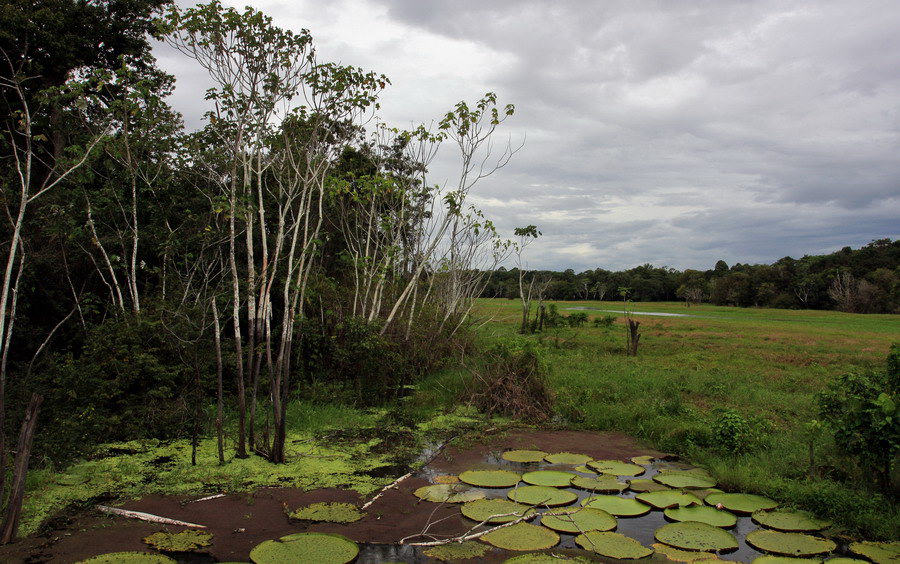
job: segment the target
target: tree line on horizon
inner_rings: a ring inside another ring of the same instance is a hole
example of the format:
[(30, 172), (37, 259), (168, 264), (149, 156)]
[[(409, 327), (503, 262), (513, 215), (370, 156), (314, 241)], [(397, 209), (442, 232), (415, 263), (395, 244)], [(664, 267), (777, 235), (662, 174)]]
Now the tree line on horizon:
[[(793, 309), (831, 309), (854, 313), (900, 313), (900, 241), (887, 238), (874, 241), (856, 250), (848, 246), (827, 255), (809, 255), (796, 259), (788, 256), (769, 264), (728, 264), (721, 259), (709, 270), (679, 269), (648, 264), (621, 271), (611, 271), (599, 268), (578, 273), (571, 269), (561, 271), (539, 270), (524, 272), (526, 278), (535, 280), (535, 286), (545, 300), (620, 300), (624, 298), (639, 302), (671, 301), (682, 300), (688, 305), (707, 302), (715, 305)], [(480, 297), (517, 299), (520, 295), (519, 269), (500, 267), (494, 271)]]

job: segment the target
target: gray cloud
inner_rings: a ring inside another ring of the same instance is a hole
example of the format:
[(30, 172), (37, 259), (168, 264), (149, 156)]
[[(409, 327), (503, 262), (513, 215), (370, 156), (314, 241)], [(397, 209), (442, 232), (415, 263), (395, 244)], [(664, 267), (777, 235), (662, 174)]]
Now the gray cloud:
[[(621, 268), (649, 262), (677, 267), (709, 268), (720, 257), (728, 262), (768, 262), (784, 256), (818, 253), (900, 234), (900, 38), (900, 5), (893, 0), (628, 1), (460, 0), (347, 0), (323, 4), (304, 0), (289, 5), (259, 0), (251, 3), (274, 16), (279, 26), (311, 28), (323, 56), (387, 73), (395, 83), (383, 96), (384, 117), (399, 126), (434, 119), (459, 99), (472, 99), (489, 89), (518, 107), (504, 134), (528, 141), (508, 166), (479, 185), (472, 196), (508, 234), (517, 225), (538, 224), (545, 236), (528, 250), (530, 266), (553, 268)], [(180, 83), (174, 104), (197, 126), (204, 77), (176, 54), (159, 49), (162, 67), (175, 70)], [(457, 166), (447, 146), (433, 166), (435, 182), (452, 178)]]

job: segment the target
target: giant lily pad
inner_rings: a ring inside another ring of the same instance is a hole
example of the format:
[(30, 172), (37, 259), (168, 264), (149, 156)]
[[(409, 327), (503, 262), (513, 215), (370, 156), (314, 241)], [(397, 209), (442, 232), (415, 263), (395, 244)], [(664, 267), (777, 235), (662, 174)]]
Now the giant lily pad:
[(688, 551), (679, 549), (660, 543), (655, 543), (651, 546), (656, 552), (665, 556), (668, 560), (678, 562), (701, 562), (711, 560), (719, 560), (718, 556), (714, 553), (698, 551)]
[(723, 490), (716, 488), (708, 488), (704, 489), (691, 489), (690, 492), (693, 495), (703, 500), (710, 495), (716, 493), (724, 493)]
[(485, 498), (485, 492), (460, 484), (436, 484), (422, 487), (417, 489), (413, 494), (423, 500), (438, 503), (463, 503)]
[(460, 482), (458, 476), (452, 475), (438, 475), (433, 477), (433, 482), (436, 484), (456, 484)]
[(717, 482), (704, 471), (664, 471), (652, 478), (657, 482), (675, 488), (695, 488), (699, 489), (706, 488), (713, 488)]
[(734, 550), (738, 548), (738, 541), (732, 534), (720, 528), (701, 522), (688, 521), (667, 524), (655, 531), (655, 537), (658, 541), (673, 547), (686, 550), (707, 551), (713, 551)]
[[(462, 515), (479, 523), (491, 518), (487, 523), (498, 524), (513, 521), (523, 516), (527, 513), (534, 514), (534, 510), (529, 506), (510, 501), (503, 499), (483, 499), (464, 504), (461, 508)], [(503, 517), (490, 517), (498, 515), (506, 515)]]
[(603, 493), (619, 493), (628, 488), (627, 484), (618, 481), (615, 476), (605, 475), (600, 475), (596, 477), (577, 476), (571, 480), (571, 485), (577, 488), (589, 491)]
[(692, 505), (702, 505), (702, 500), (690, 494), (675, 490), (660, 491), (640, 493), (636, 495), (636, 499), (660, 510), (673, 507)]
[(890, 563), (895, 564), (900, 561), (900, 542), (854, 542), (849, 545), (849, 550), (855, 554), (866, 558), (877, 564)]
[(293, 519), (337, 523), (350, 523), (355, 522), (363, 518), (364, 514), (354, 505), (349, 503), (338, 503), (318, 502), (299, 508), (289, 515)]
[(864, 564), (870, 561), (866, 560), (846, 557), (838, 557), (836, 558), (831, 558), (825, 561), (826, 563), (833, 564)]
[(463, 472), (458, 476), (461, 481), (475, 486), (493, 488), (505, 488), (515, 486), (520, 480), (521, 476), (517, 473), (505, 470), (471, 470)]
[(631, 479), (629, 482), (629, 489), (636, 492), (640, 492), (663, 491), (671, 489), (667, 486), (658, 483), (650, 479)]
[(594, 470), (590, 468), (586, 465), (582, 464), (575, 467), (574, 470), (577, 472), (588, 474), (597, 474)]
[(154, 533), (144, 538), (143, 542), (159, 551), (168, 552), (195, 552), (202, 548), (210, 546), (213, 536), (211, 533), (193, 529), (189, 529), (177, 533), (161, 532)]
[(541, 462), (548, 453), (537, 450), (511, 450), (503, 453), (501, 456), (504, 460), (521, 463), (532, 463)]
[(491, 549), (484, 544), (476, 541), (467, 541), (462, 543), (454, 542), (429, 548), (422, 552), (427, 556), (442, 561), (451, 561), (467, 559), (481, 558)]
[(806, 512), (789, 510), (781, 510), (767, 511), (762, 510), (752, 513), (752, 519), (759, 524), (772, 529), (789, 532), (812, 532), (822, 530), (831, 524), (827, 521), (818, 519)]
[(138, 552), (119, 552), (115, 553), (102, 554), (81, 561), (77, 564), (176, 564), (176, 560), (163, 555)]
[(597, 495), (585, 499), (582, 503), (583, 506), (601, 509), (617, 517), (635, 517), (644, 515), (651, 510), (650, 506), (635, 499), (626, 498), (609, 495)]
[(648, 465), (652, 463), (655, 458), (651, 456), (647, 455), (637, 456), (631, 458), (631, 462), (635, 464), (642, 465)]
[(746, 540), (748, 544), (761, 551), (788, 556), (802, 557), (819, 555), (829, 553), (837, 548), (836, 544), (828, 539), (797, 533), (791, 533), (769, 530), (757, 530), (747, 534)]
[(577, 494), (566, 490), (544, 486), (521, 486), (508, 492), (507, 496), (510, 500), (529, 505), (561, 506), (570, 504), (577, 500)]
[(577, 475), (569, 472), (546, 470), (540, 470), (538, 471), (528, 472), (522, 475), (522, 481), (532, 485), (555, 487), (568, 487), (572, 481)]
[(589, 467), (601, 473), (619, 476), (636, 476), (644, 473), (645, 469), (640, 465), (613, 460), (597, 460), (586, 463)]
[(591, 564), (593, 561), (580, 557), (559, 557), (553, 554), (536, 553), (532, 554), (524, 554), (510, 558), (504, 561), (504, 564)]
[(581, 454), (564, 452), (562, 453), (556, 453), (545, 456), (544, 460), (552, 464), (580, 465), (585, 464), (592, 460), (591, 457)]
[(294, 564), (345, 564), (352, 561), (357, 557), (359, 550), (357, 544), (341, 535), (320, 533), (297, 533), (274, 540), (265, 541), (251, 550), (250, 559), (256, 564), (276, 564), (287, 562)]
[(495, 530), (481, 537), (481, 540), (499, 548), (507, 550), (524, 551), (541, 550), (553, 547), (558, 544), (560, 539), (557, 533), (545, 527), (524, 523), (517, 524)]
[(695, 521), (705, 523), (716, 527), (729, 528), (735, 526), (737, 522), (737, 517), (731, 513), (707, 506), (697, 505), (685, 507), (674, 507), (665, 510), (664, 515), (669, 519), (680, 522), (687, 521)]
[(653, 551), (645, 547), (635, 540), (618, 533), (611, 532), (591, 531), (577, 536), (574, 541), (583, 548), (609, 558), (622, 559), (639, 559), (651, 555)]
[(764, 555), (754, 559), (751, 564), (817, 564), (822, 561), (817, 559), (816, 560), (805, 558), (797, 558), (781, 556), (768, 555)]
[(541, 525), (561, 532), (577, 534), (592, 531), (607, 531), (614, 530), (617, 525), (616, 519), (609, 513), (600, 509), (585, 507), (566, 511), (555, 511), (556, 515), (545, 515), (541, 517)]
[(765, 497), (751, 494), (731, 493), (710, 494), (705, 498), (705, 502), (709, 505), (716, 506), (721, 503), (725, 509), (742, 514), (751, 514), (755, 511), (765, 509), (765, 510), (772, 509), (778, 506), (777, 502)]

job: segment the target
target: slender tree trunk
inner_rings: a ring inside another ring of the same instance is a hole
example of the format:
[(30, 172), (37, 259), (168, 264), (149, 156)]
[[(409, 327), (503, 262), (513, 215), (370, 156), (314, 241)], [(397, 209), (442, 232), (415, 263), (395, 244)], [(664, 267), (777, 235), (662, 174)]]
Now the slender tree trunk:
[[(232, 277), (232, 289), (233, 293), (232, 316), (235, 346), (236, 364), (236, 380), (238, 400), (238, 443), (236, 449), (236, 457), (241, 458), (247, 458), (246, 441), (246, 406), (241, 325), (240, 318), (240, 280), (237, 266), (236, 233), (237, 192), (236, 187), (237, 180), (234, 176), (231, 180), (230, 201), (231, 207), (229, 221), (229, 261)], [(237, 175), (236, 166), (232, 174)]]
[(223, 368), (221, 344), (221, 330), (218, 311), (215, 298), (211, 301), (214, 325), (214, 338), (216, 358), (217, 378), (217, 412), (215, 425), (216, 425), (219, 464), (224, 464), (225, 460), (224, 453), (223, 416), (224, 405), (223, 396)]
[(23, 421), (18, 442), (9, 501), (0, 537), (0, 544), (6, 544), (15, 539), (17, 532), (25, 490), (26, 479), (33, 437), (41, 404), (44, 397), (33, 393)]
[(628, 356), (637, 356), (638, 345), (640, 337), (639, 329), (640, 323), (628, 317), (627, 322), (627, 327), (629, 339), (628, 346)]

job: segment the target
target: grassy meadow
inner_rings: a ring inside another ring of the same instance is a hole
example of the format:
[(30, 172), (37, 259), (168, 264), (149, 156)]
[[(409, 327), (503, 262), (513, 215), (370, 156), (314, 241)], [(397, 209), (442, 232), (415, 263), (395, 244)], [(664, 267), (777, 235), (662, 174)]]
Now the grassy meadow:
[[(682, 303), (633, 304), (634, 311), (687, 314), (692, 317), (657, 317), (637, 314), (642, 335), (637, 358), (624, 355), (626, 336), (621, 302), (558, 302), (558, 312), (566, 316), (579, 307), (615, 312), (584, 310), (591, 319), (584, 327), (552, 329), (527, 337), (516, 334), (522, 315), (519, 301), (487, 298), (478, 302), (477, 315), (481, 318), (480, 337), (484, 344), (507, 340), (529, 339), (541, 344), (556, 399), (559, 425), (598, 430), (617, 430), (640, 437), (658, 449), (679, 454), (710, 469), (725, 488), (763, 494), (831, 518), (845, 527), (848, 532), (895, 539), (900, 533), (900, 516), (895, 505), (871, 489), (872, 475), (838, 453), (826, 430), (810, 430), (807, 424), (817, 418), (816, 394), (835, 376), (846, 371), (882, 370), (891, 343), (900, 340), (900, 317), (893, 315), (857, 315), (838, 312), (735, 308), (704, 305), (687, 307)], [(422, 387), (449, 397), (452, 386), (447, 375)], [(609, 315), (618, 317), (610, 328), (593, 327), (592, 319)], [(815, 469), (810, 470), (809, 448), (813, 446)], [(733, 449), (723, 448), (723, 439), (731, 442)]]

